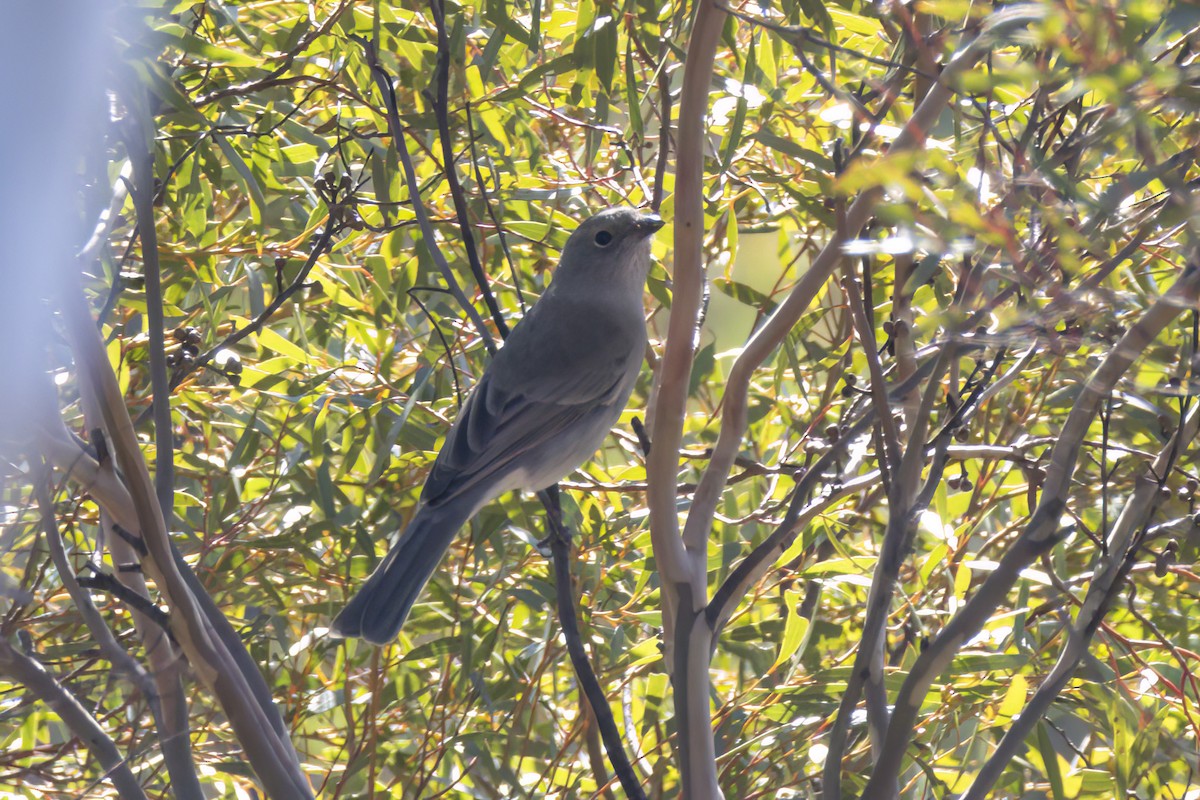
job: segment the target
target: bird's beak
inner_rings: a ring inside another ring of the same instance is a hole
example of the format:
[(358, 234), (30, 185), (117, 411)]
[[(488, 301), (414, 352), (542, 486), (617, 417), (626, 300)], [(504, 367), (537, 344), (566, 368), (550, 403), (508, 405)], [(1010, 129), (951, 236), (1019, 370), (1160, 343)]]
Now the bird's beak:
[(665, 222), (658, 214), (645, 214), (640, 216), (634, 225), (635, 229), (648, 236), (656, 232), (664, 226)]

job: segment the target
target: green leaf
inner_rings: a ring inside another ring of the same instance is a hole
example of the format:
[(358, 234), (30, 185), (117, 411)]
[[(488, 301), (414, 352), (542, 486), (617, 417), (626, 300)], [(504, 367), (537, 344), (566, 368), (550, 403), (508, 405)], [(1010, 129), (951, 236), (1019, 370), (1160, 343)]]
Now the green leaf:
[(644, 137), (644, 125), (641, 113), (639, 88), (635, 77), (634, 66), (633, 48), (632, 44), (626, 49), (625, 58), (625, 75), (626, 105), (630, 120), (630, 128), (637, 137)]
[(213, 137), (217, 142), (230, 164), (242, 179), (242, 184), (250, 196), (252, 215), (255, 226), (261, 229), (263, 224), (263, 213), (266, 203), (262, 188), (245, 161), (223, 134), (213, 132)]
[(772, 311), (776, 305), (775, 301), (761, 292), (745, 284), (735, 281), (722, 278), (713, 279), (713, 286), (719, 291), (749, 306), (760, 309), (768, 313)]
[(334, 487), (331, 475), (329, 454), (328, 452), (317, 467), (316, 472), (317, 500), (326, 520), (333, 520), (336, 516), (336, 508), (334, 500)]
[(307, 352), (268, 327), (264, 327), (257, 334), (258, 340), (261, 346), (276, 353), (289, 357), (300, 363), (305, 363), (310, 360)]
[(801, 601), (801, 594), (794, 590), (785, 591), (784, 604), (787, 614), (784, 632), (776, 659), (771, 667), (771, 672), (793, 657), (798, 651), (809, 629), (809, 620), (799, 615), (797, 611)]
[(216, 45), (191, 33), (177, 23), (165, 23), (155, 29), (165, 37), (169, 45), (183, 52), (213, 64), (218, 64), (230, 67), (254, 67), (259, 65), (260, 59), (251, 55)]
[(1048, 732), (1048, 726), (1043, 722), (1037, 725), (1037, 732), (1036, 736), (1037, 748), (1041, 758), (1045, 775), (1049, 782), (1055, 800), (1067, 800), (1063, 779), (1059, 763), (1059, 757), (1050, 740)]
[(764, 128), (758, 131), (753, 138), (769, 148), (801, 160), (822, 172), (831, 175), (834, 170), (832, 161), (826, 156), (812, 149), (803, 147)]

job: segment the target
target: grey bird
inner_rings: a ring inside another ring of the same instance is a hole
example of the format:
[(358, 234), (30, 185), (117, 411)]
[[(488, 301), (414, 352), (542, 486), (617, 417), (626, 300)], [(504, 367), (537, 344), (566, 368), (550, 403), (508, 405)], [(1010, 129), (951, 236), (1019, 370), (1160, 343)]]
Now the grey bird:
[(642, 295), (650, 264), (650, 236), (664, 225), (660, 217), (626, 208), (609, 208), (584, 221), (570, 236), (549, 287), (515, 328), (475, 386), (449, 432), (426, 481), (416, 513), (380, 565), (333, 622), (333, 634), (383, 644), (393, 640), (459, 530), (489, 501), (510, 490), (537, 491), (551, 487), (591, 457), (619, 418), (636, 383), (647, 341)]

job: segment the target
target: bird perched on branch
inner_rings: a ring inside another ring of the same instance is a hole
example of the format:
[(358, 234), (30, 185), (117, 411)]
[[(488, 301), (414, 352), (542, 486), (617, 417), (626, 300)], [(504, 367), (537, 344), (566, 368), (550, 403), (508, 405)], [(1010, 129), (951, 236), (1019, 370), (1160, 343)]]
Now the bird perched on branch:
[(334, 634), (384, 644), (393, 639), (459, 530), (488, 502), (510, 489), (541, 490), (554, 485), (593, 455), (622, 412), (636, 382), (647, 342), (642, 295), (650, 264), (649, 238), (664, 225), (660, 217), (626, 208), (610, 208), (586, 220), (570, 236), (548, 289), (518, 324), (473, 389), (446, 438), (424, 486), (417, 511), (381, 564), (333, 622)]

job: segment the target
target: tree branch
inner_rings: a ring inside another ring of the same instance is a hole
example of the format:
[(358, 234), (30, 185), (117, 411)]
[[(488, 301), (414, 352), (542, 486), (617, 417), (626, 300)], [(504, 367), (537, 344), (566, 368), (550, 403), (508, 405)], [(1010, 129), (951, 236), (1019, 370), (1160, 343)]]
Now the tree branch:
[(313, 797), (312, 792), (286, 737), (280, 737), (237, 663), (216, 633), (177, 565), (153, 488), (123, 397), (78, 281), (70, 288), (64, 287), (59, 299), (65, 325), (82, 380), (94, 392), (120, 468), (127, 485), (142, 538), (149, 556), (143, 564), (165, 597), (172, 614), (172, 630), (200, 679), (214, 692), (267, 793), (278, 800)]
[(684, 72), (677, 143), (674, 233), (674, 280), (667, 338), (657, 377), (658, 389), (651, 428), (654, 447), (647, 457), (648, 499), (654, 550), (665, 585), (688, 581), (693, 585), (693, 601), (702, 605), (706, 599), (704, 563), (694, 554), (687, 554), (679, 537), (679, 524), (675, 498), (683, 423), (705, 280), (705, 267), (703, 259), (704, 207), (703, 149), (705, 140), (709, 89), (718, 41), (727, 15), (709, 0), (701, 0), (697, 5)]
[[(100, 465), (73, 439), (57, 415), (49, 415), (39, 425), (38, 449), (59, 469), (85, 488), (101, 507), (102, 530), (117, 534), (106, 539), (114, 560), (118, 564), (140, 564), (146, 549), (133, 499), (125, 485), (117, 475), (111, 459)], [(170, 542), (171, 554), (176, 566), (214, 631), (228, 651), (279, 741), (294, 755), (286, 727), (258, 665), (250, 656), (240, 637), (174, 544)], [(187, 700), (178, 681), (183, 663), (159, 621), (140, 613), (134, 605), (133, 616), (150, 659), (168, 720), (168, 749), (190, 747), (188, 740)], [(89, 428), (100, 427), (102, 422), (101, 403), (90, 384), (81, 381), (80, 392)], [(145, 580), (141, 572), (118, 571), (117, 578), (129, 589), (150, 602)], [(168, 751), (166, 759), (179, 758), (181, 763), (193, 764), (192, 757)]]
[(34, 658), (17, 650), (4, 638), (0, 636), (0, 671), (25, 687), (59, 716), (75, 736), (82, 740), (97, 759), (122, 800), (147, 800), (146, 794), (114, 742), (104, 731), (95, 719), (69, 691)]
[(57, 572), (72, 601), (98, 645), (101, 652), (119, 672), (127, 675), (138, 688), (146, 699), (156, 720), (161, 717), (156, 688), (144, 668), (118, 642), (85, 589), (85, 582), (78, 579), (70, 564), (55, 514), (50, 487), (50, 471), (48, 467), (42, 466), (41, 475), (34, 481), (34, 490), (44, 536)]
[(1194, 441), (1200, 419), (1200, 407), (1195, 406), (1153, 462), (1145, 468), (1132, 495), (1122, 509), (1107, 540), (1107, 545), (1099, 556), (1103, 563), (1095, 572), (1081, 607), (1068, 631), (1068, 638), (1055, 665), (1005, 733), (997, 747), (960, 800), (984, 800), (1026, 738), (1070, 681), (1136, 559), (1139, 541), (1158, 503), (1159, 492), (1182, 443)]
[(147, 131), (153, 129), (151, 116), (147, 107), (146, 90), (138, 84), (127, 91), (127, 101), (134, 112), (124, 123), (124, 138), (131, 167), (132, 195), (141, 243), (145, 287), (147, 327), (155, 439), (155, 488), (166, 531), (173, 528), (174, 488), (174, 438), (171, 417), (171, 389), (169, 385), (164, 338), (163, 303), (157, 233), (154, 215), (154, 157), (150, 142), (146, 141)]
[(1062, 538), (1060, 521), (1085, 435), (1101, 405), (1127, 370), (1172, 320), (1184, 309), (1194, 307), (1200, 294), (1200, 269), (1188, 265), (1173, 286), (1126, 332), (1083, 386), (1052, 451), (1043, 490), (1029, 523), (982, 585), (920, 654), (905, 680), (896, 699), (882, 758), (878, 761), (862, 798), (886, 797), (898, 777), (922, 700), (933, 680), (948, 668), (955, 653), (981, 629), (1028, 565)]
[[(548, 539), (555, 576), (557, 608), (565, 642), (581, 689), (596, 720), (609, 761), (627, 796), (633, 800), (645, 800), (645, 795), (624, 748), (624, 744), (601, 686), (588, 660), (577, 622), (578, 613), (570, 568), (571, 560), (571, 536), (563, 525), (558, 490), (556, 486), (538, 494), (546, 509), (550, 531)], [(598, 784), (603, 785), (604, 781), (598, 780)]]
[(698, 548), (681, 539), (677, 503), (680, 450), (705, 282), (703, 239), (705, 231), (704, 194), (704, 152), (709, 93), (717, 48), (727, 14), (710, 0), (698, 0), (684, 67), (675, 167), (674, 282), (665, 348), (657, 373), (651, 426), (653, 446), (647, 457), (648, 502), (652, 547), (661, 580), (665, 650), (675, 694), (682, 776), (682, 794), (692, 800), (718, 800), (723, 797), (718, 782), (711, 718), (708, 666), (713, 629), (703, 611), (708, 599), (706, 542)]

